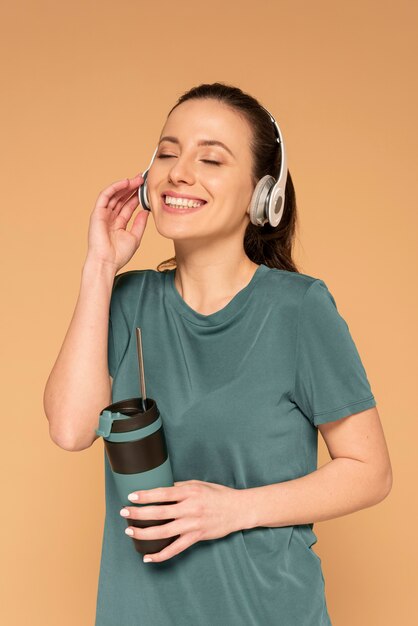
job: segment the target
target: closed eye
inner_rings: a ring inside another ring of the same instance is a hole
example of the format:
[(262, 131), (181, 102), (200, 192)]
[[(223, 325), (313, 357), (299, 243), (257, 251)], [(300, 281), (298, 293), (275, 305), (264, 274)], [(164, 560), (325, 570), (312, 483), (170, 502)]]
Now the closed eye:
[[(161, 159), (166, 158), (174, 158), (174, 155), (160, 154), (162, 155), (158, 155), (157, 158)], [(202, 160), (202, 162), (208, 163), (219, 166), (221, 163), (216, 161), (208, 160)]]

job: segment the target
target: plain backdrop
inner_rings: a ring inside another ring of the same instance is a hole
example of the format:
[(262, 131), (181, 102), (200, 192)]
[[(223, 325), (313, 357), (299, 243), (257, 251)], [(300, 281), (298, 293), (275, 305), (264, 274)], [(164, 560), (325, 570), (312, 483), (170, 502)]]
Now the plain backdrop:
[[(43, 390), (74, 312), (86, 250), (89, 218), (99, 192), (115, 180), (133, 176), (147, 167), (168, 111), (184, 91), (203, 82), (225, 81), (251, 93), (273, 113), (282, 128), (287, 146), (289, 166), (295, 185), (300, 219), (294, 257), (301, 271), (326, 281), (355, 340), (374, 392), (390, 452), (394, 475), (393, 491), (380, 505), (314, 525), (326, 584), (326, 598), (333, 626), (408, 626), (418, 622), (414, 581), (417, 562), (416, 535), (416, 439), (418, 432), (415, 396), (417, 337), (417, 98), (418, 4), (413, 1), (353, 0), (226, 2), (76, 0), (69, 2), (15, 0), (1, 6), (1, 133), (2, 405), (1, 580), (0, 622), (9, 626), (93, 626), (104, 518), (104, 452), (101, 438), (89, 449), (74, 454), (59, 448), (50, 439), (43, 404)], [(160, 236), (150, 215), (141, 247), (123, 270), (152, 268), (175, 252), (171, 241)], [(330, 459), (320, 434), (318, 467)]]

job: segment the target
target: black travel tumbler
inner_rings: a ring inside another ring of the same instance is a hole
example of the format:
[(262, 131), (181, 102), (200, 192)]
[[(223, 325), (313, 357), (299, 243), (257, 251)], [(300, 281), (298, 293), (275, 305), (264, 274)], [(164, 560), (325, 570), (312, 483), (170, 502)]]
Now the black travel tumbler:
[[(104, 408), (100, 414), (98, 428), (95, 433), (103, 437), (105, 449), (110, 463), (117, 491), (122, 505), (143, 507), (148, 505), (133, 504), (127, 497), (129, 493), (143, 489), (151, 489), (159, 487), (170, 487), (174, 485), (173, 476), (161, 416), (156, 403), (152, 398), (137, 397), (119, 401)], [(133, 539), (136, 551), (142, 554), (152, 554), (160, 551), (180, 536), (176, 535), (172, 537), (150, 540)], [(131, 518), (126, 520), (128, 526), (143, 528), (165, 524), (174, 520), (170, 519), (158, 520), (136, 520)], [(152, 503), (153, 506), (168, 503)]]

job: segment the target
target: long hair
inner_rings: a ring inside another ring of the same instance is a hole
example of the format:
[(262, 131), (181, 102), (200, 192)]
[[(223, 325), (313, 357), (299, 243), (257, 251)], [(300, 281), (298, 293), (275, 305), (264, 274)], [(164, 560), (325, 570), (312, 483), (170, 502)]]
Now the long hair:
[[(273, 124), (268, 114), (256, 99), (239, 88), (219, 82), (209, 84), (201, 84), (192, 88), (183, 94), (169, 112), (167, 118), (174, 109), (185, 101), (193, 99), (211, 99), (218, 100), (244, 116), (252, 129), (252, 139), (250, 147), (253, 158), (252, 173), (254, 187), (261, 178), (268, 174), (278, 178), (281, 164), (280, 152)], [(278, 226), (274, 227), (267, 222), (262, 226), (257, 226), (249, 222), (244, 235), (244, 250), (247, 256), (255, 263), (299, 273), (292, 256), (292, 251), (295, 235), (297, 218), (296, 197), (292, 179), (288, 170), (285, 191), (285, 202), (281, 220)], [(160, 263), (157, 267), (157, 271), (165, 271), (177, 266), (175, 256)]]

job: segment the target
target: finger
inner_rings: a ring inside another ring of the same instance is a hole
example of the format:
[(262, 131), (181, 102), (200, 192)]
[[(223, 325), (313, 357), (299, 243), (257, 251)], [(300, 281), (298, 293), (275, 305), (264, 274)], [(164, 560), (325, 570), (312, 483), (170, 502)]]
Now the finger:
[[(176, 519), (175, 521), (160, 525), (155, 525), (144, 528), (139, 528), (135, 526), (128, 526), (124, 532), (134, 539), (149, 540), (161, 539), (180, 536), (179, 523)], [(129, 530), (133, 530), (133, 534), (130, 533)]]
[(137, 214), (134, 219), (132, 226), (129, 232), (137, 239), (141, 238), (145, 229), (148, 218), (150, 211), (142, 209)]
[(151, 560), (153, 562), (161, 562), (167, 560), (180, 553), (195, 543), (197, 541), (188, 535), (182, 535), (175, 541), (161, 551), (157, 553), (144, 555), (144, 559), (146, 558)]
[(141, 503), (165, 502), (176, 501), (178, 496), (182, 495), (182, 490), (175, 487), (162, 487), (146, 490), (136, 491), (129, 494), (128, 499), (133, 502), (143, 504)]
[[(113, 229), (125, 228), (125, 229), (135, 210), (139, 205), (139, 200), (137, 190), (125, 201), (125, 203), (119, 213), (117, 206), (112, 213), (112, 222), (111, 222)], [(145, 226), (136, 227), (134, 222), (130, 232), (137, 238), (141, 236)], [(144, 218), (140, 218), (140, 224), (142, 224)]]
[[(108, 203), (108, 208), (112, 209), (119, 208), (123, 205), (124, 201), (131, 196), (132, 193), (137, 193), (138, 188), (142, 181), (142, 179), (139, 175), (131, 179), (125, 179), (129, 182), (127, 185), (115, 193)], [(117, 206), (120, 202), (121, 206)]]
[[(179, 514), (179, 509), (177, 503), (172, 505), (166, 505), (154, 506), (150, 505), (130, 507), (127, 506), (120, 510), (120, 515), (126, 519), (147, 520), (168, 519), (177, 518)], [(127, 510), (128, 514), (125, 513)]]
[(116, 193), (121, 192), (125, 192), (129, 185), (129, 179), (125, 177), (125, 179), (117, 181), (112, 184), (101, 192), (97, 198), (96, 205), (103, 208), (108, 206), (110, 200)]
[(116, 198), (125, 193), (135, 185), (139, 186), (143, 181), (142, 175), (138, 174), (131, 179), (127, 178), (117, 181), (116, 181), (108, 187), (103, 190), (99, 195), (96, 201), (96, 206), (102, 208), (108, 208), (110, 202), (113, 207), (115, 203), (110, 201), (112, 200), (116, 194)]
[[(117, 204), (114, 208), (112, 212), (112, 217), (115, 221), (114, 223), (125, 228), (130, 219), (134, 210), (139, 206), (138, 187), (132, 191), (132, 189), (124, 196), (120, 198)], [(122, 221), (118, 221), (119, 216), (123, 218)]]
[(131, 196), (132, 192), (132, 190), (129, 185), (126, 189), (120, 190), (119, 192), (114, 194), (114, 195), (110, 200), (108, 204), (108, 208), (112, 210), (114, 210), (117, 205), (119, 205), (119, 209), (123, 204), (125, 200)]
[[(117, 216), (114, 218), (113, 227), (117, 229), (120, 228), (126, 228), (127, 225), (133, 214), (135, 210), (139, 205), (137, 194), (134, 194), (124, 205), (119, 214), (117, 214), (117, 209), (113, 210), (113, 214)], [(135, 220), (130, 232), (137, 236), (136, 228), (133, 233), (135, 222)], [(142, 234), (143, 228), (139, 230), (139, 234)], [(141, 214), (147, 211), (140, 211), (140, 215)], [(143, 218), (141, 218), (142, 223)]]

